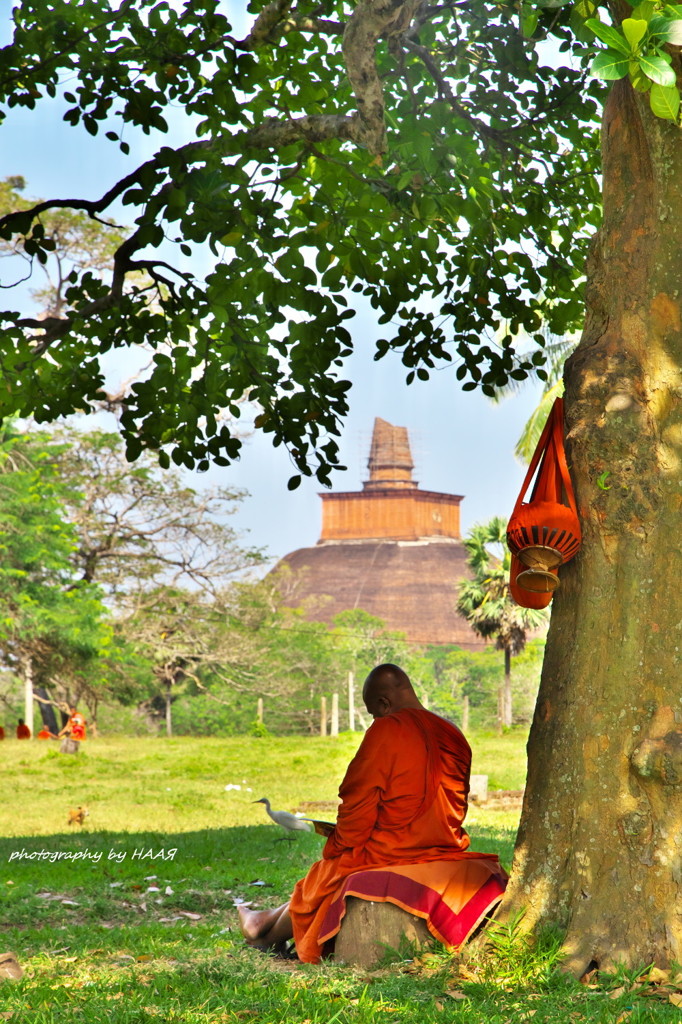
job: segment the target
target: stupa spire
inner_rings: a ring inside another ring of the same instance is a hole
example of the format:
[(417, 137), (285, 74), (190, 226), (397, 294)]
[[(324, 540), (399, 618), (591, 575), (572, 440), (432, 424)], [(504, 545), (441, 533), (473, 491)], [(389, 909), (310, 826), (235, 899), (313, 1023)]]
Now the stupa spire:
[(373, 435), (368, 462), (370, 479), (363, 484), (363, 489), (367, 491), (380, 490), (395, 490), (414, 489), (417, 485), (412, 476), (413, 465), (407, 428), (395, 426), (378, 417), (374, 421)]

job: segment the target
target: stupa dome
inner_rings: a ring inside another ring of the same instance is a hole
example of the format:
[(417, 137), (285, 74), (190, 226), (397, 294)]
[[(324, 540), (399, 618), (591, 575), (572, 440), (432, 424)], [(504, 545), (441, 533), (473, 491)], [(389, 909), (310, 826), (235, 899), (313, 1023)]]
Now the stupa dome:
[(311, 619), (330, 622), (337, 613), (350, 609), (361, 609), (383, 619), (389, 629), (402, 631), (410, 641), (422, 644), (454, 644), (474, 650), (484, 645), (456, 609), (458, 581), (470, 575), (466, 561), (467, 553), (460, 535), (459, 507), (463, 496), (420, 489), (412, 477), (413, 465), (407, 429), (376, 418), (368, 463), (369, 477), (360, 491), (322, 493), (322, 532), (316, 545), (289, 553), (279, 562), (296, 573), (296, 603), (309, 602)]

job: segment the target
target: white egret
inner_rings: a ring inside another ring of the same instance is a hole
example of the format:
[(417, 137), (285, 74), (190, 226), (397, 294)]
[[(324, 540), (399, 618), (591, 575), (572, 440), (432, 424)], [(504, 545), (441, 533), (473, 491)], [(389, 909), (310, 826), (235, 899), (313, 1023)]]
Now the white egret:
[[(275, 811), (271, 809), (270, 801), (266, 798), (262, 798), (252, 802), (265, 804), (267, 813), (273, 821), (287, 831), (287, 833), (298, 831), (312, 831), (312, 828), (307, 819), (300, 818), (290, 812), (282, 811)], [(287, 837), (292, 839), (295, 837), (287, 835)]]

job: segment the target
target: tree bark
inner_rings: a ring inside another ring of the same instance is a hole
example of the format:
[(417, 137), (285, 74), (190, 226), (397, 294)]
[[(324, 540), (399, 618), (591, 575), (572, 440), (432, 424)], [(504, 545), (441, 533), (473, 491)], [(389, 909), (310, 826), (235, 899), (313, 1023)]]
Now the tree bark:
[(653, 117), (646, 97), (634, 93), (627, 82), (616, 82), (606, 103), (603, 126), (604, 219), (588, 263), (587, 317), (583, 339), (566, 368), (567, 449), (584, 533), (582, 552), (560, 571), (560, 588), (555, 598), (539, 695), (529, 742), (529, 774), (511, 880), (503, 914), (525, 907), (525, 928), (558, 922), (566, 931), (567, 968), (579, 975), (594, 961), (601, 969), (622, 961), (631, 966), (655, 963), (663, 968), (682, 959), (682, 691), (679, 684), (682, 655), (682, 546), (679, 539), (682, 504), (682, 321), (679, 296), (682, 259), (682, 134), (676, 126)]

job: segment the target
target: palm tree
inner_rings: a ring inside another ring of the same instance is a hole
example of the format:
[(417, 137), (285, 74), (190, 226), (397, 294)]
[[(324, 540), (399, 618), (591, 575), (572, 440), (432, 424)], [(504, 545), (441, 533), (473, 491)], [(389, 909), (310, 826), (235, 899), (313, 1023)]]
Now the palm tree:
[[(478, 635), (486, 639), (494, 639), (496, 648), (504, 652), (504, 685), (498, 689), (498, 729), (512, 725), (511, 658), (523, 651), (530, 633), (538, 629), (548, 621), (547, 611), (522, 608), (512, 599), (509, 588), (509, 571), (511, 559), (506, 543), (507, 521), (500, 517), (495, 517), (487, 523), (474, 526), (464, 542), (469, 554), (467, 562), (474, 576), (460, 582), (457, 608)], [(490, 546), (495, 547), (500, 554), (490, 552)]]
[[(555, 399), (564, 394), (563, 369), (566, 360), (576, 348), (579, 339), (577, 335), (568, 335), (561, 339), (545, 331), (546, 342), (543, 349), (546, 359), (544, 365), (531, 372), (531, 380), (542, 380), (543, 388), (539, 402), (526, 423), (515, 447), (514, 453), (521, 462), (530, 463), (544, 426)], [(517, 392), (529, 381), (527, 377), (524, 381), (510, 379), (507, 385), (497, 390), (492, 401), (496, 403)]]

